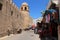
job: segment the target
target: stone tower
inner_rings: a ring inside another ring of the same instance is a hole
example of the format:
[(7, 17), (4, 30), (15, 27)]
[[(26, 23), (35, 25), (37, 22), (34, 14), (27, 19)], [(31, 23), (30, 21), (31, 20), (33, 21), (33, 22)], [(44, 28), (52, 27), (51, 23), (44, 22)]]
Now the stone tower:
[(22, 4), (20, 10), (21, 16), (22, 20), (21, 18), (22, 21), (21, 21), (23, 25), (22, 26), (23, 29), (27, 28), (29, 25), (29, 8), (27, 3), (25, 2), (23, 3)]
[(20, 9), (21, 11), (25, 11), (28, 12), (29, 10), (28, 4), (25, 2), (23, 3), (22, 4), (22, 5)]

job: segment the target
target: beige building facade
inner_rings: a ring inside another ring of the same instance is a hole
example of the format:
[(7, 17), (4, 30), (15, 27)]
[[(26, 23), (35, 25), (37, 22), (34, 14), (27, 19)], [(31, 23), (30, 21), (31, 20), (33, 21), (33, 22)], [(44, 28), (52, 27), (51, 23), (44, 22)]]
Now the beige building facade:
[[(8, 33), (8, 29), (10, 32), (11, 33), (15, 33), (20, 29), (25, 27), (29, 25), (29, 22), (33, 23), (32, 22), (31, 20), (30, 22), (29, 16), (30, 18), (29, 13), (29, 9), (27, 5), (26, 4), (26, 8), (27, 6), (26, 11), (20, 11), (16, 5), (11, 1), (13, 0), (0, 0), (0, 37), (3, 36), (7, 35)], [(24, 5), (25, 5), (25, 4), (24, 3)]]
[(21, 24), (20, 19), (20, 15), (19, 11), (17, 7), (13, 2), (12, 4), (12, 0), (0, 0), (0, 32), (1, 36), (4, 35), (8, 34), (7, 30), (8, 31), (9, 29), (10, 33), (15, 33), (16, 31), (16, 29), (17, 31), (20, 26), (20, 22)]

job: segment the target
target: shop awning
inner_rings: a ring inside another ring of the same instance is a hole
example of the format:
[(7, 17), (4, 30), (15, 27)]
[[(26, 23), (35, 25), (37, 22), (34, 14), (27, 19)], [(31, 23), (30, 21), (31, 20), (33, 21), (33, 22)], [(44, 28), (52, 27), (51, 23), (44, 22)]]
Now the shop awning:
[(56, 12), (57, 11), (53, 9), (49, 9), (51, 10), (47, 10), (52, 13), (52, 12)]

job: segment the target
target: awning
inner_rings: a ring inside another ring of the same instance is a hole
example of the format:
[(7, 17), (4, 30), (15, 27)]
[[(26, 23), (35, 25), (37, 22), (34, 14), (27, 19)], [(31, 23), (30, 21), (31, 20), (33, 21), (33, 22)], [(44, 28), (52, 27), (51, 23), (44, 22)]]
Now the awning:
[(47, 10), (45, 11), (45, 15), (49, 14), (47, 13), (52, 14), (54, 12), (56, 12), (56, 10), (52, 9)]
[(53, 9), (49, 9), (51, 10), (47, 10), (52, 13), (52, 12), (56, 12), (57, 11)]

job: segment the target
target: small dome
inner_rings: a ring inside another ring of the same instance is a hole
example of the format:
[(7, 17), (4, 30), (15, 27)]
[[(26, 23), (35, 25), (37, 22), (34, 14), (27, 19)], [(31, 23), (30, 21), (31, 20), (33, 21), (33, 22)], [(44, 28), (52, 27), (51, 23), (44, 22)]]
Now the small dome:
[(25, 2), (23, 3), (21, 4), (23, 5), (29, 5)]

